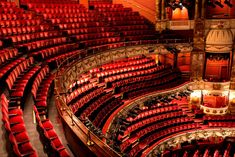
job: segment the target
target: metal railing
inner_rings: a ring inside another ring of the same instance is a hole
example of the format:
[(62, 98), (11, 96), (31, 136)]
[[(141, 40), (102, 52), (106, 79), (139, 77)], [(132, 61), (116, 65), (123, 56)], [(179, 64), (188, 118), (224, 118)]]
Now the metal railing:
[[(86, 49), (77, 50), (79, 51), (74, 55), (70, 56), (61, 62), (57, 64), (56, 76), (55, 81), (55, 88), (56, 102), (57, 108), (61, 117), (66, 116), (70, 117), (71, 123), (72, 124), (67, 124), (74, 126), (81, 131), (83, 131), (81, 133), (88, 138), (89, 136), (89, 140), (86, 143), (88, 146), (94, 142), (90, 140), (93, 139), (96, 141), (106, 147), (101, 147), (99, 148), (104, 149), (109, 152), (111, 151), (118, 156), (122, 156), (112, 148), (101, 139), (94, 134), (94, 133), (90, 132), (88, 128), (83, 124), (79, 118), (74, 115), (63, 99), (64, 94), (67, 94), (63, 92), (67, 90), (62, 86), (63, 82), (61, 82), (61, 77), (69, 70), (72, 65), (85, 58), (102, 53), (103, 51), (110, 50), (108, 45), (102, 45), (104, 46), (100, 46)], [(167, 44), (170, 43), (191, 43), (190, 39), (157, 39), (155, 40), (145, 40), (126, 42), (114, 43), (119, 45), (120, 43), (121, 47), (143, 45)], [(119, 47), (114, 47), (117, 48), (121, 48)]]

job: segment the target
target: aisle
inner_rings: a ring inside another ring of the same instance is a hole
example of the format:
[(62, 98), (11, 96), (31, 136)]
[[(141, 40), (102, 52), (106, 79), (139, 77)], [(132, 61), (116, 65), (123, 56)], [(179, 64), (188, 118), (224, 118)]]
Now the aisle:
[(36, 128), (36, 123), (33, 116), (33, 106), (34, 104), (32, 96), (30, 95), (26, 100), (25, 104), (24, 105), (25, 107), (23, 113), (24, 113), (23, 115), (25, 126), (29, 136), (30, 141), (33, 146), (37, 152), (39, 157), (46, 157), (47, 155), (43, 150), (43, 146), (40, 140), (39, 134)]

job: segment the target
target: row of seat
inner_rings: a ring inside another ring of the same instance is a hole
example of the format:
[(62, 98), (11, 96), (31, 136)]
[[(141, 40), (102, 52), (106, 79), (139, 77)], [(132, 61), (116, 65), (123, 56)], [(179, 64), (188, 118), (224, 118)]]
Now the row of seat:
[(143, 120), (136, 123), (134, 123), (127, 127), (124, 133), (124, 136), (131, 133), (141, 129), (142, 128), (148, 125), (158, 122), (164, 121), (166, 120), (175, 118), (179, 116), (183, 116), (184, 115), (182, 111), (177, 110), (173, 111), (175, 110), (171, 111), (165, 112), (161, 112), (153, 116), (146, 118), (148, 119), (143, 119)]
[(52, 123), (51, 122), (43, 113), (41, 116), (36, 107), (37, 106), (33, 106), (37, 124), (37, 129), (39, 133), (43, 144), (44, 144), (44, 148), (49, 155), (50, 156), (55, 156), (53, 157), (59, 156), (63, 157), (67, 157), (71, 156), (69, 154), (63, 145), (59, 137), (55, 131)]
[(41, 32), (37, 32), (29, 34), (25, 34), (10, 36), (6, 38), (8, 39), (12, 39), (10, 40), (14, 43), (12, 44), (18, 44), (30, 42), (40, 40), (44, 40), (50, 38), (58, 37), (61, 36), (61, 33), (57, 31), (45, 31)]
[[(81, 115), (80, 116), (83, 120), (86, 117), (90, 117), (92, 113), (96, 111), (99, 108), (105, 104), (105, 102), (110, 101), (108, 100), (112, 99), (112, 93), (107, 93), (102, 90), (104, 89), (100, 90), (103, 92), (99, 94), (101, 94), (101, 95), (97, 97), (96, 98), (92, 104), (84, 110), (83, 110)], [(86, 102), (83, 103), (83, 104), (84, 105)], [(78, 109), (79, 111), (79, 107), (78, 105)], [(81, 107), (83, 107), (82, 105)]]
[[(101, 33), (95, 33), (85, 34), (81, 34), (81, 30), (77, 29), (69, 29), (71, 30), (67, 30), (68, 35), (76, 35), (76, 39), (80, 41), (86, 40), (90, 40), (103, 38), (107, 38), (112, 37), (116, 35), (115, 32), (106, 32), (108, 31)], [(78, 35), (75, 34), (80, 34)]]
[(49, 73), (50, 74), (47, 74), (45, 78), (41, 81), (40, 85), (37, 90), (36, 93), (36, 97), (34, 97), (35, 102), (35, 106), (40, 110), (41, 110), (47, 111), (48, 106), (47, 103), (47, 98), (49, 95), (49, 90), (53, 81), (55, 76), (54, 75)]
[[(154, 27), (151, 26), (148, 21), (143, 18), (145, 17), (140, 16), (137, 12), (133, 12), (131, 8), (124, 8), (121, 6), (122, 7), (113, 8), (114, 4), (107, 4), (113, 7), (105, 7), (101, 3), (101, 5), (95, 4), (94, 6), (95, 10), (96, 10), (102, 14), (106, 17), (106, 21), (109, 23), (118, 30), (121, 31), (124, 36), (126, 35), (125, 39), (129, 41), (139, 40), (144, 39), (152, 39), (154, 35)], [(139, 29), (139, 30), (134, 26), (139, 25), (146, 26)], [(125, 31), (129, 29), (129, 33)], [(131, 33), (130, 31), (130, 29), (131, 30), (133, 31)], [(146, 32), (147, 34), (147, 35), (145, 34)], [(126, 27), (127, 29), (125, 30)], [(145, 35), (143, 36), (140, 35)], [(121, 30), (120, 28), (121, 26)]]
[(160, 86), (158, 85), (164, 84), (173, 80), (177, 78), (178, 78), (179, 75), (176, 73), (173, 72), (169, 73), (165, 74), (167, 75), (162, 75), (159, 77), (151, 77), (147, 80), (144, 81), (140, 79), (136, 79), (132, 81), (128, 81), (128, 83), (123, 85), (120, 87), (118, 87), (118, 91), (121, 93), (124, 92), (128, 92), (141, 89), (149, 87)]
[[(143, 59), (133, 60), (132, 60), (124, 62), (117, 62), (116, 64), (112, 63), (114, 64), (105, 64), (101, 66), (99, 70), (101, 71), (102, 70), (106, 71), (107, 70), (115, 70), (116, 68), (120, 68), (132, 66), (141, 64), (145, 64), (149, 62), (154, 61), (150, 58), (141, 58)], [(93, 72), (91, 69), (90, 72)], [(97, 74), (97, 71), (96, 72)]]
[(34, 62), (34, 60), (31, 56), (29, 59), (26, 59), (17, 65), (13, 70), (8, 76), (6, 80), (6, 82), (8, 86), (9, 89), (12, 90), (13, 85), (16, 80), (19, 76), (20, 75), (25, 72), (28, 68), (30, 68)]
[[(71, 14), (71, 13), (76, 14), (83, 13), (87, 13), (87, 9), (83, 7), (77, 8), (40, 8), (38, 7), (34, 9), (37, 13), (43, 12), (44, 14), (42, 15), (47, 14), (55, 14), (54, 16), (56, 17), (56, 14)], [(67, 6), (65, 5), (64, 5), (65, 7)]]
[[(157, 141), (158, 140), (159, 140), (164, 137), (168, 136), (175, 133), (187, 130), (196, 129), (200, 127), (198, 123), (190, 123), (186, 124), (182, 123), (184, 124), (180, 124), (176, 126), (170, 127), (166, 129), (165, 129), (155, 132), (148, 137), (145, 138), (142, 142), (143, 145), (147, 146), (151, 146), (152, 143)], [(132, 150), (131, 150), (129, 154), (133, 156), (135, 156), (143, 151), (143, 149), (135, 149), (141, 144), (136, 145)], [(144, 146), (143, 148), (145, 148)]]
[(120, 97), (116, 99), (112, 99), (112, 101), (109, 101), (107, 106), (106, 104), (105, 107), (101, 109), (95, 117), (95, 119), (93, 115), (93, 118), (92, 117), (92, 116), (91, 114), (91, 119), (93, 119), (93, 120), (94, 121), (92, 121), (95, 126), (99, 128), (102, 128), (104, 124), (110, 115), (116, 108), (122, 105), (123, 105), (124, 101), (123, 103), (122, 100), (120, 98)]
[(39, 32), (45, 31), (49, 31), (50, 29), (49, 25), (42, 25), (42, 24), (39, 26), (40, 25), (36, 26), (29, 26), (15, 27), (11, 27), (1, 28), (0, 31), (1, 35), (6, 36), (18, 35), (23, 34), (27, 34)]
[(0, 14), (7, 14), (18, 13), (22, 13), (25, 11), (23, 9), (15, 7), (5, 7), (7, 8), (3, 7), (5, 8), (2, 7), (4, 6), (0, 7)]
[(36, 119), (37, 125), (37, 129), (39, 133), (41, 138), (40, 138), (43, 144), (45, 150), (49, 157), (50, 156), (55, 157), (59, 156), (64, 157), (69, 157), (70, 155), (69, 154), (63, 145), (61, 141), (55, 131), (53, 125), (49, 119), (47, 118), (48, 112), (47, 113), (48, 103), (47, 105), (50, 88), (52, 86), (52, 82), (54, 79), (54, 74), (50, 73), (50, 70), (48, 65), (44, 66), (43, 66), (37, 74), (33, 81), (31, 92), (32, 93), (35, 104), (33, 107)]
[(13, 2), (9, 2), (2, 0), (0, 2), (0, 7), (3, 8), (13, 8), (18, 7), (15, 5), (17, 4)]
[[(83, 23), (63, 23), (65, 24), (60, 24), (58, 25), (61, 30), (64, 30), (68, 32), (69, 31), (73, 32), (74, 31), (78, 34), (85, 34), (92, 33), (101, 32), (105, 33), (106, 32), (110, 32), (112, 31), (112, 27), (106, 26), (105, 26), (89, 27)], [(99, 24), (101, 23), (97, 23), (97, 25)], [(75, 34), (74, 32), (73, 34)]]
[(66, 4), (60, 3), (63, 1), (56, 1), (56, 3), (52, 3), (45, 0), (43, 3), (43, 1), (37, 2), (27, 3), (27, 5), (29, 9), (40, 8), (49, 8), (53, 9), (56, 8), (60, 8), (65, 9), (63, 8), (71, 9), (69, 8), (78, 9), (84, 9), (86, 8), (82, 5), (77, 2), (79, 1), (71, 1), (64, 3)]
[[(156, 71), (159, 71), (157, 70), (162, 68), (160, 67), (158, 68), (155, 62), (154, 61), (150, 61), (150, 62), (142, 64), (132, 65), (124, 67), (112, 69), (111, 70), (107, 70), (99, 72), (96, 73), (95, 76), (99, 77), (97, 78), (101, 77), (106, 80), (104, 81), (107, 82), (108, 82), (109, 78), (113, 75), (116, 75), (117, 77), (116, 79), (118, 80), (118, 76), (119, 77), (122, 78), (121, 74), (123, 74), (127, 73), (127, 75), (131, 73), (131, 74), (136, 73), (136, 75), (138, 71), (147, 71), (147, 69), (154, 69), (155, 67)], [(115, 82), (115, 78), (111, 78), (114, 80)], [(106, 78), (108, 79), (105, 79)]]
[(23, 13), (19, 14), (13, 13), (3, 13), (5, 14), (0, 14), (0, 20), (33, 20), (31, 19), (35, 18), (33, 14), (31, 13)]
[(74, 14), (67, 13), (62, 11), (62, 13), (44, 13), (43, 15), (44, 19), (48, 19), (63, 18), (85, 18), (85, 19), (87, 18), (91, 18), (96, 17), (97, 19), (97, 14), (96, 14), (93, 12), (86, 12), (72, 13)]
[[(132, 140), (132, 136), (121, 144), (120, 147), (120, 148), (122, 152), (126, 152), (130, 151), (131, 154), (132, 150), (128, 150), (128, 146), (130, 148), (131, 145), (138, 139), (139, 142), (135, 147), (143, 143), (146, 145), (150, 144), (153, 141), (160, 140), (158, 139), (162, 138), (160, 134), (162, 133), (167, 134), (172, 134), (185, 129), (191, 128), (192, 125), (191, 120), (184, 117), (183, 118), (179, 116), (179, 118), (171, 119), (152, 125), (140, 130), (134, 136)], [(172, 130), (171, 132), (168, 130)]]
[(120, 42), (121, 40), (121, 38), (119, 37), (111, 37), (113, 38), (107, 37), (109, 38), (103, 38), (88, 40), (83, 41), (80, 43), (85, 44), (83, 45), (87, 48), (88, 47), (92, 47), (96, 46), (109, 44), (116, 43)]
[(45, 48), (58, 45), (61, 44), (63, 44), (67, 42), (67, 38), (65, 37), (56, 37), (49, 39), (45, 39), (41, 38), (41, 40), (34, 41), (26, 43), (20, 44), (19, 44), (15, 47), (22, 48), (27, 48), (25, 49), (29, 52), (36, 51), (36, 50)]
[[(235, 143), (231, 142), (228, 142), (223, 139), (222, 140), (218, 139), (221, 137), (219, 137), (214, 140), (217, 140), (219, 142), (212, 141), (208, 141), (208, 139), (200, 139), (195, 142), (193, 143), (195, 144), (189, 144), (186, 142), (181, 144), (181, 147), (176, 147), (172, 149), (168, 149), (168, 147), (162, 154), (162, 156), (167, 157), (173, 156), (177, 156), (190, 157), (190, 156), (195, 157), (201, 156), (205, 157), (214, 156), (212, 157), (217, 157), (221, 156), (226, 157), (234, 156), (233, 144)], [(157, 153), (153, 152), (152, 155), (157, 155)]]
[(37, 75), (32, 85), (32, 87), (31, 92), (34, 98), (36, 98), (37, 92), (38, 89), (42, 81), (46, 76), (47, 75), (49, 74), (49, 68), (50, 67), (47, 66), (43, 67)]
[(41, 59), (46, 59), (51, 57), (54, 56), (61, 54), (65, 54), (78, 49), (79, 48), (79, 44), (75, 43), (67, 43), (69, 44), (64, 44), (48, 48), (34, 52), (33, 51), (30, 55), (36, 56), (39, 57), (38, 60)]
[(94, 82), (92, 83), (90, 83), (83, 86), (77, 89), (76, 89), (69, 94), (64, 98), (64, 100), (67, 104), (68, 106), (72, 100), (80, 96), (82, 96), (86, 93), (88, 93), (96, 89), (96, 83)]
[(0, 50), (0, 66), (2, 66), (11, 60), (18, 56), (19, 52), (18, 53), (17, 49), (12, 48), (12, 49), (9, 48), (7, 49)]
[[(123, 12), (129, 12), (133, 10), (130, 8), (125, 8), (121, 7), (117, 8), (109, 7), (111, 8), (101, 8), (95, 7), (95, 10), (101, 12), (120, 12), (118, 13)], [(113, 4), (112, 5), (113, 7)]]
[(11, 91), (10, 96), (14, 98), (14, 99), (18, 98), (21, 99), (23, 98), (25, 94), (26, 88), (30, 81), (33, 77), (39, 70), (42, 67), (38, 65), (34, 65), (36, 66), (31, 67), (27, 72), (23, 74), (23, 76), (19, 78), (15, 84), (14, 85), (12, 90), (11, 88)]
[(15, 107), (9, 106), (9, 101), (4, 94), (1, 95), (2, 116), (3, 123), (8, 135), (7, 135), (11, 145), (14, 155), (15, 156), (23, 156), (36, 157), (38, 156), (36, 151), (31, 144), (30, 141), (24, 122), (23, 117), (23, 113), (21, 109), (17, 107)]
[(104, 81), (107, 83), (112, 83), (112, 86), (115, 87), (120, 87), (126, 84), (128, 84), (132, 82), (137, 82), (142, 80), (140, 79), (145, 79), (149, 80), (153, 78), (158, 78), (168, 74), (172, 72), (170, 68), (171, 67), (165, 66), (157, 66), (155, 63), (150, 63), (150, 65), (152, 64), (152, 66), (146, 67), (145, 68), (139, 67), (141, 68), (137, 71), (130, 71), (129, 73), (119, 74), (111, 76), (104, 78)]
[(85, 84), (91, 83), (90, 82), (90, 81), (88, 77), (82, 77), (80, 78), (76, 81), (70, 85), (68, 90), (71, 91), (72, 90), (73, 92), (73, 88), (77, 86), (80, 87)]
[(172, 105), (161, 107), (149, 110), (144, 111), (144, 110), (138, 114), (135, 118), (128, 119), (126, 120), (132, 123), (137, 122), (135, 121), (139, 121), (147, 117), (148, 117), (158, 114), (162, 113), (167, 112), (177, 111), (180, 110), (179, 106), (176, 104), (172, 104)]
[(89, 3), (90, 6), (94, 6), (94, 8), (123, 8), (123, 5), (121, 4), (113, 4), (109, 2), (107, 3), (102, 2), (104, 1), (100, 2), (95, 2), (93, 1)]
[(131, 31), (133, 30), (129, 31), (125, 31), (124, 30), (123, 35), (128, 37), (131, 36), (135, 36), (144, 35), (146, 36), (153, 33), (152, 32), (151, 30), (137, 30)]
[(4, 20), (0, 21), (0, 26), (3, 28), (13, 27), (12, 30), (13, 28), (17, 29), (19, 27), (34, 26), (40, 26), (40, 27), (44, 26), (43, 24), (42, 26), (40, 25), (44, 22), (40, 19), (28, 19), (26, 20)]
[[(67, 48), (63, 47), (64, 45), (57, 46), (57, 45), (66, 43), (68, 38), (64, 37), (60, 37), (62, 34), (58, 34), (50, 36), (50, 34), (39, 38), (40, 34), (39, 35), (35, 32), (42, 32), (47, 31), (47, 27), (38, 29), (40, 27), (35, 27), (36, 23), (30, 22), (29, 27), (27, 22), (32, 21), (37, 18), (42, 18), (31, 13), (22, 13), (16, 14), (11, 17), (8, 15), (2, 19), (11, 19), (16, 22), (5, 22), (3, 25), (10, 28), (4, 30), (8, 30), (6, 34), (10, 36), (12, 35), (29, 33), (34, 34), (30, 40), (24, 40), (27, 36), (18, 36), (12, 39), (15, 47), (22, 48), (26, 48), (30, 51), (31, 55), (41, 55), (41, 57), (46, 59), (53, 56), (57, 56), (63, 53), (60, 48), (68, 50)], [(35, 79), (33, 83), (33, 87), (32, 92), (34, 99), (36, 108), (41, 112), (47, 113), (46, 108), (48, 107), (47, 100), (48, 102), (47, 96), (48, 97), (50, 87), (52, 82), (55, 76), (49, 72), (48, 68), (43, 69), (44, 65), (37, 65), (33, 67), (29, 67), (23, 71), (19, 71), (22, 73), (23, 72), (25, 78), (12, 85), (10, 81), (8, 81), (10, 86), (16, 87), (21, 90), (16, 91), (24, 91), (26, 83), (28, 85), (26, 78), (34, 78), (33, 75), (36, 74)], [(101, 121), (104, 121), (104, 119), (108, 114), (104, 115), (104, 111), (109, 111), (118, 104), (118, 100), (116, 100), (115, 103), (109, 106), (107, 103), (105, 106), (105, 110), (98, 111), (99, 118), (102, 117)], [(60, 152), (60, 148), (62, 148), (60, 140), (53, 140), (49, 138), (53, 137), (45, 135), (50, 131), (47, 129), (44, 135), (49, 139), (52, 140), (50, 143), (52, 147), (56, 148), (56, 150)], [(120, 38), (114, 38), (108, 39), (101, 39), (97, 41), (94, 45), (96, 45), (119, 42)], [(92, 106), (98, 107), (99, 103), (104, 104), (108, 99), (112, 95), (109, 95), (101, 100), (99, 99), (97, 100), (97, 104)], [(13, 61), (14, 64), (11, 64), (9, 70), (13, 68), (25, 59), (21, 58), (18, 62)], [(83, 99), (85, 100), (80, 102), (84, 103), (86, 101), (90, 101), (94, 97), (89, 97), (90, 96), (95, 96), (94, 93), (88, 96), (85, 94), (87, 97)], [(24, 28), (17, 28), (16, 31), (9, 27), (19, 25), (18, 24), (18, 21)], [(68, 5), (61, 4), (63, 5), (50, 5), (50, 7), (59, 7), (57, 8), (67, 7)], [(86, 46), (90, 46), (96, 39), (84, 43)], [(70, 10), (76, 10), (74, 5), (72, 4), (68, 7), (73, 8)], [(16, 20), (17, 19), (28, 19), (26, 20), (22, 20), (26, 23), (20, 23), (21, 20)], [(91, 26), (102, 25), (101, 23), (97, 24), (97, 23)], [(39, 119), (37, 119), (39, 126), (41, 127)], [(47, 23), (41, 20), (40, 23)], [(53, 29), (52, 27), (48, 27), (49, 30)], [(97, 111), (96, 109), (92, 109), (91, 111)], [(49, 48), (47, 50), (43, 51), (45, 48)], [(13, 98), (17, 95), (11, 95)], [(110, 35), (114, 35), (112, 31)], [(48, 37), (52, 39), (44, 39)], [(14, 80), (16, 78), (10, 77)], [(72, 22), (76, 22), (73, 19)], [(88, 115), (90, 115), (89, 109)], [(24, 17), (27, 15), (29, 17)], [(41, 51), (34, 52), (38, 50)], [(67, 54), (72, 54), (71, 52)], [(88, 108), (83, 108), (86, 110)], [(25, 146), (24, 148), (29, 148)], [(51, 132), (54, 134), (54, 131)], [(87, 25), (89, 26), (89, 22)], [(25, 30), (26, 24), (27, 26)], [(20, 117), (18, 120), (20, 121)], [(99, 126), (102, 124), (98, 124)], [(51, 128), (52, 126), (48, 127)]]
[(233, 122), (224, 121), (222, 122), (208, 122), (209, 127), (235, 127), (235, 123)]
[(102, 14), (106, 17), (116, 17), (131, 16), (135, 16), (140, 14), (137, 12), (103, 12)]
[(107, 96), (105, 90), (104, 92), (103, 88), (96, 88), (96, 89), (92, 91), (88, 94), (87, 94), (83, 97), (71, 105), (70, 106), (71, 110), (75, 113), (77, 112), (80, 113), (82, 112), (81, 118), (85, 118), (86, 116), (90, 115), (92, 111), (96, 110), (102, 103), (101, 99), (102, 100), (108, 99), (111, 95)]
[(178, 73), (177, 76), (171, 77), (167, 79), (169, 80), (164, 80), (164, 82), (160, 84), (156, 84), (152, 86), (151, 85), (144, 88), (141, 88), (137, 90), (133, 90), (127, 91), (124, 93), (125, 99), (132, 99), (140, 95), (144, 95), (149, 93), (154, 92), (157, 90), (166, 90), (171, 88), (171, 87), (180, 85), (182, 82), (182, 80), (180, 80), (181, 77)]
[(121, 26), (136, 25), (143, 25), (146, 23), (142, 20), (135, 21), (137, 20), (130, 21), (124, 20), (122, 21), (112, 21), (112, 24), (115, 26), (119, 26), (117, 27)]
[(121, 17), (108, 17), (107, 20), (110, 21), (122, 21), (127, 20), (136, 21), (140, 20), (140, 21), (144, 20), (144, 18), (138, 15), (131, 15), (133, 16)]
[(214, 115), (206, 115), (208, 116), (203, 116), (203, 120), (206, 121), (224, 121), (231, 120), (235, 120), (235, 116), (233, 115), (227, 115), (223, 116), (219, 115), (218, 116)]
[[(52, 24), (56, 25), (61, 24), (74, 24), (74, 23), (79, 26), (82, 27), (80, 26), (89, 27), (93, 27), (104, 26), (106, 25), (102, 22), (98, 22), (98, 20), (96, 21), (92, 21), (88, 19), (82, 18), (69, 18), (63, 17), (65, 18), (53, 18), (49, 20), (53, 23)], [(78, 24), (75, 23), (80, 23)]]

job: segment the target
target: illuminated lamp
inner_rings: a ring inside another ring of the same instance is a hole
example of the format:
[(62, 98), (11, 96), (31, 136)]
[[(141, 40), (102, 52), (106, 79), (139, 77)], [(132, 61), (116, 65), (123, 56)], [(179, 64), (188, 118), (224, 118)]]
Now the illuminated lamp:
[(233, 4), (231, 4), (230, 0), (225, 0), (224, 3), (224, 4), (228, 5), (231, 9), (233, 6)]
[(193, 105), (194, 104), (198, 104), (199, 102), (199, 97), (193, 97), (191, 101)]
[(188, 20), (189, 18), (188, 13), (188, 9), (186, 7), (182, 7), (181, 14), (182, 19), (184, 20)]
[(235, 98), (233, 98), (230, 102), (231, 106), (235, 106)]
[(221, 2), (221, 0), (220, 1), (216, 0), (214, 4), (217, 5), (222, 8), (224, 7)]

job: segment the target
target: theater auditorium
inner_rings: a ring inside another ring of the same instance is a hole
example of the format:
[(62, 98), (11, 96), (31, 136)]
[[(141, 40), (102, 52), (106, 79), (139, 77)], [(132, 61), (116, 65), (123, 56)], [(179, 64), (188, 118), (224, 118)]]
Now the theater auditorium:
[(235, 57), (234, 53), (235, 45), (235, 0), (0, 0), (0, 127), (0, 157), (7, 157), (177, 157), (235, 157)]

